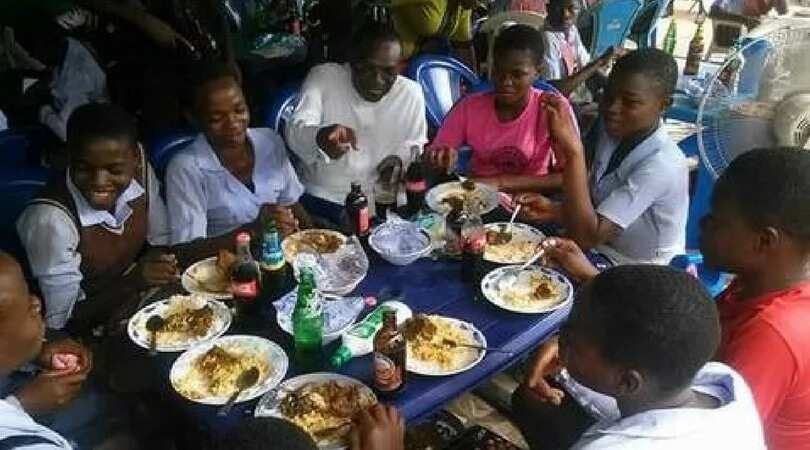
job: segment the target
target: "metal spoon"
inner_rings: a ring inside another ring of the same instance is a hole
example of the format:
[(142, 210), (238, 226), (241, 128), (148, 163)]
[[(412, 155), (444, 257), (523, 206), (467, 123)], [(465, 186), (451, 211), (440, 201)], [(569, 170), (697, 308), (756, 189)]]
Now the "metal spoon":
[(255, 385), (258, 381), (260, 373), (257, 367), (253, 366), (240, 374), (236, 381), (237, 390), (233, 393), (224, 406), (218, 411), (217, 415), (221, 417), (227, 416), (230, 412), (238, 397), (243, 391), (250, 388)]
[(501, 348), (490, 347), (486, 347), (478, 345), (473, 344), (459, 343), (450, 339), (444, 339), (443, 344), (453, 347), (462, 347), (469, 348), (491, 352), (498, 353), (502, 353), (511, 355), (515, 353)]
[(499, 241), (505, 244), (512, 240), (512, 231), (514, 222), (523, 204), (518, 204), (515, 208), (507, 225), (499, 231)]
[(516, 269), (512, 268), (505, 271), (498, 281), (498, 289), (502, 291), (511, 288), (517, 281), (519, 273), (523, 271), (542, 257), (545, 252), (545, 248), (541, 248), (536, 254), (520, 267)]
[(145, 325), (146, 329), (150, 332), (150, 336), (149, 351), (150, 356), (155, 356), (157, 353), (157, 333), (163, 328), (165, 324), (165, 320), (161, 316), (157, 315), (151, 315), (148, 319)]

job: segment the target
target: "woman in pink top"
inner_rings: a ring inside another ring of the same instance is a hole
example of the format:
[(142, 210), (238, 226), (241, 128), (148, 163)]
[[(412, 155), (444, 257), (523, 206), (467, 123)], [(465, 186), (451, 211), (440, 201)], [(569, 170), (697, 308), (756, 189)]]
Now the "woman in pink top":
[(470, 95), (458, 103), (449, 113), (431, 146), (428, 159), (435, 167), (449, 171), (455, 168), (458, 148), (464, 145), (472, 147), (472, 176), (478, 181), (493, 185), (502, 191), (515, 192), (558, 189), (561, 185), (560, 162), (554, 159), (547, 123), (547, 115), (539, 99), (544, 95), (556, 95), (536, 89), (532, 85), (538, 78), (543, 55), (543, 37), (539, 31), (525, 25), (514, 25), (501, 32), (496, 39), (494, 50), (493, 91)]

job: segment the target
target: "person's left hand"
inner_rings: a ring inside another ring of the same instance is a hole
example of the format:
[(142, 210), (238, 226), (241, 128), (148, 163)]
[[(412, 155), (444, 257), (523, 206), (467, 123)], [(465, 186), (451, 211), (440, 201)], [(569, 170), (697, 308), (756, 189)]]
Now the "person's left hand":
[(566, 100), (560, 95), (544, 93), (540, 99), (542, 105), (547, 114), (548, 126), (549, 131), (552, 141), (552, 147), (557, 157), (562, 161), (567, 161), (572, 154), (579, 153), (584, 151), (577, 128), (573, 121), (572, 115)]
[(361, 411), (355, 419), (353, 428), (350, 435), (350, 450), (404, 450), (405, 422), (395, 407), (378, 403), (368, 409)]
[(379, 175), (380, 180), (387, 183), (392, 182), (398, 182), (398, 179), (392, 179), (397, 169), (398, 169), (397, 177), (401, 176), (404, 164), (401, 158), (395, 155), (389, 155), (380, 162), (377, 167), (377, 171)]
[(293, 213), (291, 208), (279, 205), (274, 205), (266, 204), (262, 206), (260, 213), (260, 223), (267, 218), (273, 219), (279, 232), (283, 238), (298, 231), (299, 227), (299, 223)]
[(66, 338), (47, 342), (43, 346), (42, 350), (37, 360), (38, 364), (45, 370), (62, 374), (77, 373), (89, 373), (93, 365), (93, 360), (92, 353), (88, 348), (77, 342), (69, 338)]

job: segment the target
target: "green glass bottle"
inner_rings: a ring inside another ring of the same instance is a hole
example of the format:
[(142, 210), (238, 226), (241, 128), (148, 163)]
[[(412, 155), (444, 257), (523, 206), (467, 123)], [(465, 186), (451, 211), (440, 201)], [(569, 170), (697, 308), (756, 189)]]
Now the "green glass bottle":
[(672, 19), (667, 29), (663, 43), (663, 51), (673, 56), (677, 41), (677, 31), (676, 20)]
[(305, 267), (300, 270), (300, 282), (298, 288), (296, 304), (292, 316), (295, 351), (295, 361), (299, 368), (305, 371), (314, 371), (320, 368), (322, 356), (323, 327), (324, 321), (322, 305), (318, 294), (312, 269)]

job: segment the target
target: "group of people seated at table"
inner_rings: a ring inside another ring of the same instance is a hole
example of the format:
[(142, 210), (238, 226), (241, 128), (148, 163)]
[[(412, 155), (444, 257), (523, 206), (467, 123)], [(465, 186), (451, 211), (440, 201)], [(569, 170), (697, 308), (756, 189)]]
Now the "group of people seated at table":
[[(394, 159), (408, 165), (412, 146), (425, 146), (425, 157), (436, 171), (454, 172), (460, 147), (471, 147), (471, 178), (512, 194), (526, 223), (559, 225), (565, 236), (544, 241), (548, 261), (566, 270), (580, 284), (570, 317), (558, 335), (542, 345), (513, 401), (516, 416), (532, 448), (676, 448), (803, 449), (810, 443), (810, 374), (806, 367), (810, 337), (804, 325), (810, 314), (810, 208), (805, 200), (810, 193), (810, 154), (792, 149), (760, 149), (738, 157), (716, 183), (710, 212), (703, 220), (702, 250), (709, 264), (737, 276), (716, 303), (693, 276), (663, 265), (685, 250), (685, 231), (689, 200), (689, 176), (686, 160), (661, 123), (679, 74), (673, 57), (655, 48), (638, 49), (618, 58), (606, 81), (597, 125), (583, 137), (568, 99), (558, 92), (532, 87), (545, 70), (546, 37), (532, 28), (515, 24), (496, 38), (492, 91), (465, 96), (451, 111), (434, 140), (429, 143), (421, 87), (397, 73), (403, 49), (396, 32), (374, 24), (359, 31), (347, 64), (326, 64), (313, 68), (304, 82), (299, 103), (282, 136), (270, 129), (249, 127), (250, 114), (238, 77), (227, 64), (200, 67), (183, 98), (200, 135), (173, 158), (160, 181), (139, 144), (136, 120), (114, 104), (88, 104), (77, 108), (66, 122), (67, 165), (28, 206), (16, 224), (34, 284), (27, 286), (22, 265), (9, 255), (0, 255), (0, 367), (4, 389), (0, 407), (0, 447), (32, 450), (136, 446), (131, 432), (133, 400), (158, 385), (123, 331), (146, 289), (175, 283), (182, 267), (232, 245), (237, 231), (255, 231), (263, 218), (273, 218), (284, 236), (315, 223), (339, 225), (343, 201), (354, 179), (369, 186)], [(246, 420), (219, 444), (234, 450), (317, 448), (308, 435), (281, 421)], [(393, 406), (377, 405), (357, 418), (351, 437), (352, 450), (403, 449), (404, 421)], [(599, 274), (584, 255), (600, 252), (616, 265)]]

